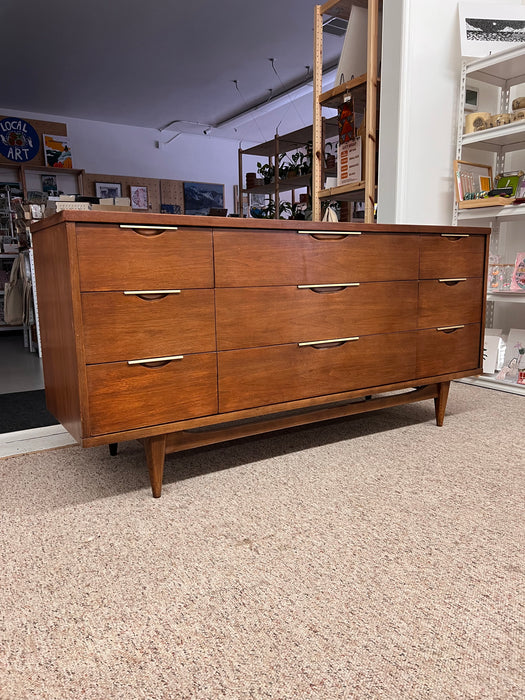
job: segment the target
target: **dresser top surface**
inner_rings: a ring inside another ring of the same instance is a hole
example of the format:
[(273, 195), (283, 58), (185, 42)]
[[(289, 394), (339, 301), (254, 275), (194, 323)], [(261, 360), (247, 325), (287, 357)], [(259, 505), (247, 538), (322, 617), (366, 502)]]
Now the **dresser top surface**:
[(361, 224), (357, 222), (317, 222), (302, 220), (286, 220), (180, 215), (152, 213), (92, 211), (66, 210), (30, 225), (33, 234), (59, 224), (68, 222), (75, 223), (112, 224), (122, 225), (159, 226), (189, 228), (211, 228), (215, 230), (226, 229), (236, 229), (260, 231), (268, 230), (285, 232), (290, 230), (323, 231), (356, 231), (397, 234), (402, 233), (426, 233), (430, 234), (443, 233), (464, 233), (482, 235), (490, 235), (490, 228), (457, 226), (438, 226), (395, 224)]

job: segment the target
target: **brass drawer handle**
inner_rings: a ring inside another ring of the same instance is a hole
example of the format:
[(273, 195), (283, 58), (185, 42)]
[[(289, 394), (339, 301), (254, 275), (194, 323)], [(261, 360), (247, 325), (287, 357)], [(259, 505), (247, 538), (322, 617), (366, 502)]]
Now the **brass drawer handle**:
[(131, 360), (127, 362), (128, 365), (132, 365), (152, 363), (163, 362), (167, 362), (177, 360), (182, 360), (184, 356), (182, 355), (178, 355), (174, 356), (167, 356), (163, 357), (147, 358), (135, 360)]
[(128, 225), (122, 224), (118, 227), (125, 229), (135, 229), (158, 230), (178, 230), (178, 226), (174, 226), (146, 225)]
[(314, 289), (335, 288), (339, 288), (356, 287), (360, 286), (360, 283), (355, 282), (353, 283), (338, 283), (323, 284), (301, 285), (297, 285), (297, 289), (311, 289), (316, 290)]
[(298, 230), (297, 233), (300, 234), (305, 234), (314, 236), (321, 235), (329, 235), (333, 236), (335, 235), (339, 236), (344, 235), (344, 236), (349, 235), (362, 235), (362, 231), (339, 231), (335, 230), (331, 231), (325, 230), (326, 231), (316, 230)]
[(463, 325), (455, 325), (457, 326), (439, 327), (435, 330), (442, 332), (450, 332), (466, 327)]
[(441, 283), (450, 284), (454, 284), (460, 282), (467, 281), (467, 278), (442, 278), (437, 280)]
[(439, 235), (443, 236), (441, 237), (456, 238), (463, 238), (468, 237), (471, 235), (469, 234), (449, 233), (443, 233)]
[(338, 339), (323, 340), (300, 342), (298, 344), (299, 347), (304, 347), (308, 346), (321, 345), (336, 343), (343, 343), (351, 341), (356, 341), (360, 339), (357, 335), (356, 337), (336, 338)]
[(125, 295), (157, 295), (178, 294), (182, 293), (180, 289), (171, 289), (165, 290), (159, 289), (161, 290), (131, 290), (122, 292)]

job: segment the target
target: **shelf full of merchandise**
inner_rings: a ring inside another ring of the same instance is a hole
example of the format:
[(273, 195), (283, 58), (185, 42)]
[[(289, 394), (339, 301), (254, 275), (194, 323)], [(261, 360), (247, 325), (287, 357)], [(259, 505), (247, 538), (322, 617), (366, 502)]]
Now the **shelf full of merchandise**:
[[(467, 85), (495, 90), (496, 109), (494, 113), (509, 114), (518, 89), (525, 96), (525, 43), (515, 47), (481, 58), (463, 62), (461, 71), (456, 155), (456, 160), (467, 160), (464, 149), (475, 149), (477, 155), (472, 160), (485, 158), (496, 174), (505, 172), (510, 159), (514, 158), (511, 169), (516, 170), (516, 163), (525, 157), (525, 118), (507, 124), (465, 134), (463, 129), (465, 96)], [(525, 204), (512, 204), (461, 208), (461, 204), (456, 201), (454, 205), (453, 224), (492, 226), (491, 253), (512, 263), (517, 253), (525, 250), (525, 237), (521, 231), (511, 230), (513, 224), (525, 222)], [(525, 292), (488, 290), (486, 328), (493, 328), (500, 325), (499, 318), (510, 318), (512, 324), (518, 328), (525, 327)], [(499, 380), (496, 372), (462, 380), (478, 385), (525, 396), (525, 385)]]
[[(272, 140), (256, 145), (247, 149), (239, 149), (238, 154), (239, 190), (240, 194), (237, 213), (243, 217), (243, 196), (254, 194), (267, 195), (274, 198), (275, 206), (275, 213), (274, 218), (279, 218), (279, 205), (282, 201), (282, 193), (291, 192), (292, 206), (295, 202), (295, 190), (306, 189), (310, 194), (312, 177), (311, 163), (308, 170), (296, 175), (283, 177), (273, 177), (271, 182), (258, 184), (251, 187), (244, 187), (243, 162), (244, 156), (255, 156), (267, 159), (268, 163), (275, 171), (279, 172), (279, 165), (282, 161), (281, 157), (300, 152), (305, 157), (307, 149), (312, 149), (312, 126), (310, 125), (284, 135), (276, 134)], [(323, 141), (337, 136), (338, 132), (336, 119), (323, 120), (322, 129)], [(322, 178), (324, 183), (325, 177), (336, 174), (335, 168), (329, 171), (323, 164)]]
[[(378, 84), (378, 45), (380, 0), (330, 0), (315, 7), (314, 22), (314, 79), (313, 86), (314, 96), (313, 137), (313, 169), (312, 220), (321, 220), (322, 201), (364, 201), (364, 223), (374, 223), (376, 196), (376, 173)], [(352, 96), (354, 112), (365, 115), (365, 133), (362, 146), (362, 156), (364, 175), (362, 181), (324, 189), (322, 174), (323, 150), (322, 122), (323, 108), (339, 108), (348, 96)], [(327, 16), (348, 20), (353, 5), (368, 8), (367, 31), (367, 69), (366, 74), (353, 78), (330, 90), (322, 92), (323, 51), (323, 18)]]

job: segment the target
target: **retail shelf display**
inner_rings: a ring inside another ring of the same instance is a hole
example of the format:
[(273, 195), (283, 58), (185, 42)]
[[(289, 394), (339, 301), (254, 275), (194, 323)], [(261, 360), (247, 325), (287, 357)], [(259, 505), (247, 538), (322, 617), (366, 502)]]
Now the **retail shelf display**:
[[(494, 181), (502, 174), (515, 174), (525, 170), (525, 111), (519, 107), (518, 98), (525, 96), (525, 43), (515, 47), (474, 60), (465, 60), (462, 64), (459, 88), (456, 161), (482, 163), (494, 173)], [(492, 229), (487, 299), (486, 336), (499, 335), (506, 347), (505, 359), (501, 359), (495, 371), (466, 379), (468, 383), (525, 396), (525, 384), (521, 383), (517, 369), (525, 370), (525, 352), (521, 352), (521, 340), (525, 334), (525, 290), (511, 280), (517, 259), (525, 250), (525, 202), (520, 195), (505, 197), (486, 197), (462, 201), (456, 189), (453, 217), (453, 224), (488, 226)], [(508, 123), (492, 126), (494, 119), (487, 120), (480, 130), (465, 132), (465, 92), (471, 88), (478, 89), (480, 111), (505, 118)]]

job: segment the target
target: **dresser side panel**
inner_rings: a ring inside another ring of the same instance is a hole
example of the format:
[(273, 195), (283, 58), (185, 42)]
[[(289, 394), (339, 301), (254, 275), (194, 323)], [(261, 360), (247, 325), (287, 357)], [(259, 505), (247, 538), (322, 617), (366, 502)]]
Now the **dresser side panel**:
[(82, 414), (81, 387), (83, 379), (79, 374), (79, 348), (76, 340), (81, 333), (79, 325), (79, 308), (75, 308), (75, 298), (79, 305), (78, 292), (72, 280), (75, 276), (76, 257), (75, 246), (75, 225), (71, 223), (65, 223), (39, 231), (33, 235), (36, 289), (41, 335), (44, 378), (47, 408), (71, 434), (74, 438), (80, 441), (82, 436)]

